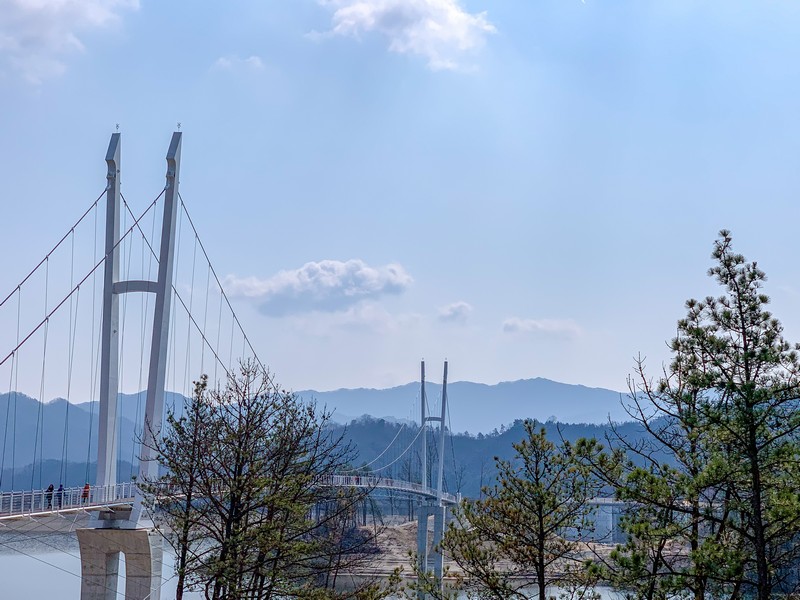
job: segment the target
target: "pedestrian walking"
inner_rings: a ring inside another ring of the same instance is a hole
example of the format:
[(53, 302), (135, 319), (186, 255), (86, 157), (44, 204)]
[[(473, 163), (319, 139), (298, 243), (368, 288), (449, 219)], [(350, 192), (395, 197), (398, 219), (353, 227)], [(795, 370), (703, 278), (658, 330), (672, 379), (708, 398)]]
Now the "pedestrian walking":
[(81, 498), (81, 503), (84, 504), (88, 502), (90, 494), (90, 485), (87, 481), (84, 486), (82, 491)]
[(58, 488), (56, 492), (56, 500), (58, 507), (59, 510), (61, 510), (63, 502), (63, 500), (64, 488), (62, 483), (60, 483)]
[(54, 485), (51, 483), (46, 490), (45, 497), (46, 497), (47, 507), (48, 510), (52, 510), (52, 504), (54, 489)]

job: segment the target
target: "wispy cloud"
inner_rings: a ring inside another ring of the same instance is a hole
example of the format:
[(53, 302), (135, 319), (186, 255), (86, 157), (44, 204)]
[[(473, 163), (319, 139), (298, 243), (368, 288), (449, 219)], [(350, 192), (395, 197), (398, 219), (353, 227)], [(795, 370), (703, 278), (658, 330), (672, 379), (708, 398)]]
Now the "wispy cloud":
[(277, 316), (315, 311), (343, 311), (363, 300), (376, 298), (384, 295), (399, 294), (408, 288), (413, 280), (401, 265), (395, 263), (373, 268), (358, 258), (346, 261), (328, 260), (307, 263), (298, 269), (282, 271), (267, 279), (229, 275), (223, 284), (232, 295), (257, 299), (263, 313), (272, 316)]
[(66, 58), (71, 54), (86, 50), (80, 38), (85, 32), (105, 28), (116, 24), (125, 10), (136, 10), (139, 6), (139, 0), (0, 0), (0, 68), (14, 70), (29, 82), (37, 84), (48, 78), (59, 75), (66, 70)]
[(573, 319), (530, 319), (515, 317), (506, 319), (503, 323), (503, 331), (507, 333), (514, 333), (540, 335), (567, 338), (573, 338), (581, 335), (582, 331), (579, 325)]
[(336, 330), (344, 332), (386, 335), (411, 330), (421, 322), (421, 316), (412, 313), (395, 315), (389, 312), (377, 302), (363, 301), (342, 311), (330, 313), (322, 313), (318, 312), (293, 316), (292, 320), (295, 327), (304, 332), (311, 335), (327, 335)]
[(485, 12), (471, 13), (465, 10), (458, 0), (319, 0), (320, 4), (333, 11), (331, 29), (323, 33), (313, 33), (312, 37), (322, 37), (334, 35), (359, 38), (362, 33), (377, 32), (387, 38), (389, 51), (423, 57), (432, 70), (452, 70), (464, 67), (464, 57), (483, 46), (488, 35), (496, 32), (496, 28), (490, 23)]
[(264, 61), (258, 56), (254, 55), (244, 58), (229, 55), (220, 57), (212, 64), (212, 70), (225, 70), (230, 71), (240, 69), (259, 71), (264, 69)]
[(439, 308), (438, 313), (438, 319), (443, 322), (455, 322), (462, 323), (466, 321), (473, 308), (469, 303), (462, 301), (458, 301)]

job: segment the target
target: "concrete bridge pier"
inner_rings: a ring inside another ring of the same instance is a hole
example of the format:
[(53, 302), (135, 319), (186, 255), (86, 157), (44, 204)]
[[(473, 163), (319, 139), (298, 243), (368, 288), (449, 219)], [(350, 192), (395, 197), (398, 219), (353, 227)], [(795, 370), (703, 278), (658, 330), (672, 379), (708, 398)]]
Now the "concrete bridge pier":
[[(443, 568), (443, 556), (441, 546), (444, 530), (446, 511), (446, 506), (429, 505), (418, 507), (418, 521), (417, 544), (418, 568), (421, 573), (428, 573), (432, 571), (434, 576), (441, 586), (442, 582)], [(429, 531), (428, 526), (430, 517), (434, 517), (432, 541), (429, 538)], [(420, 593), (420, 598), (424, 597)]]
[(125, 600), (160, 600), (163, 549), (161, 536), (158, 532), (148, 529), (77, 529), (77, 535), (80, 547), (82, 576), (81, 591), (81, 600), (116, 600), (118, 584), (120, 552), (125, 555), (126, 576), (125, 583)]

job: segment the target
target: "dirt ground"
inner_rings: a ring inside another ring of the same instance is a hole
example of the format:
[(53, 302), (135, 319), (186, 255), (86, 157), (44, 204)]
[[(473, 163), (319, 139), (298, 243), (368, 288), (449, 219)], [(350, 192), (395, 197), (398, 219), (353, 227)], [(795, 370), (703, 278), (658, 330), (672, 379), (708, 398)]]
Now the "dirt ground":
[[(417, 521), (411, 521), (402, 524), (385, 526), (379, 534), (377, 542), (380, 551), (358, 571), (362, 573), (374, 575), (388, 575), (398, 568), (402, 568), (404, 574), (408, 575), (412, 571), (411, 554), (417, 551)], [(581, 553), (585, 558), (607, 558), (613, 546), (601, 544), (583, 544), (583, 549)], [(445, 569), (449, 568), (451, 573), (459, 573), (459, 568), (445, 557)], [(429, 539), (432, 539), (432, 527), (429, 531)]]
[(405, 573), (411, 569), (411, 559), (410, 552), (416, 552), (417, 522), (409, 522), (398, 525), (385, 526), (379, 533), (377, 543), (380, 552), (369, 559), (358, 571), (378, 575), (388, 575), (398, 568), (402, 568)]
[[(379, 552), (358, 571), (365, 573), (387, 575), (391, 574), (395, 569), (401, 568), (406, 575), (412, 570), (412, 559), (411, 554), (417, 551), (417, 521), (412, 521), (401, 524), (385, 526), (379, 533), (377, 541)], [(429, 539), (432, 538), (432, 528), (429, 534)]]

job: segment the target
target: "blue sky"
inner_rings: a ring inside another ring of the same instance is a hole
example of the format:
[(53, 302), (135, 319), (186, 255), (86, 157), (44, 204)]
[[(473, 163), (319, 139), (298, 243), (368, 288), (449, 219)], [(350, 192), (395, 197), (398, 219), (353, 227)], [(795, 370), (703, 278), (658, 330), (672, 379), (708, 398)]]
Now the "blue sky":
[(738, 250), (759, 261), (770, 277), (767, 290), (791, 340), (800, 340), (800, 272), (794, 250), (799, 212), (800, 166), (800, 4), (793, 2), (594, 0), (326, 0), (195, 2), (116, 0), (0, 0), (0, 193), (4, 209), (0, 252), (9, 257), (0, 273), (0, 292), (5, 295), (103, 188), (107, 139), (118, 123), (123, 136), (123, 193), (141, 209), (161, 189), (168, 136), (180, 121), (184, 138), (181, 192), (261, 358), (292, 388), (385, 387), (415, 379), (420, 358), (451, 363), (451, 378), (489, 383), (536, 376), (621, 390), (639, 352), (657, 372), (685, 300), (717, 291), (705, 274), (716, 232), (729, 227)]

